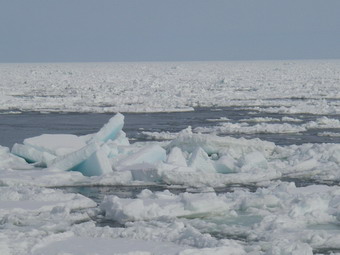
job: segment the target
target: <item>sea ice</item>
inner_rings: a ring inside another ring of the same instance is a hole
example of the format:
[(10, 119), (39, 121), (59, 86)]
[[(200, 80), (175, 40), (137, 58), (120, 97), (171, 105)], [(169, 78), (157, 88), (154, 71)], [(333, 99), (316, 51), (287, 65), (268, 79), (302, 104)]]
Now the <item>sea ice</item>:
[(10, 187), (0, 187), (0, 223), (2, 231), (0, 236), (0, 253), (12, 255), (27, 254), (32, 254), (31, 250), (36, 243), (50, 235), (67, 230), (70, 226), (79, 222), (90, 221), (89, 215), (83, 211), (96, 206), (94, 201), (79, 194), (67, 194), (59, 190), (48, 189), (40, 187), (24, 186), (19, 185)]
[(214, 135), (206, 134), (197, 134), (192, 132), (191, 129), (185, 129), (179, 133), (177, 137), (168, 144), (167, 149), (170, 149), (174, 147), (178, 147), (184, 151), (191, 153), (195, 151), (199, 147), (203, 149), (208, 155), (217, 154), (228, 154), (235, 158), (245, 153), (248, 153), (254, 151), (259, 151), (267, 155), (271, 154), (275, 147), (275, 144), (270, 142), (264, 141), (257, 139), (248, 140), (243, 138), (238, 139), (230, 137), (219, 137)]
[(79, 137), (74, 135), (52, 134), (46, 134), (39, 136), (25, 139), (23, 145), (19, 144), (15, 144), (12, 149), (12, 153), (22, 157), (30, 162), (38, 162), (42, 164), (41, 166), (48, 166), (48, 170), (71, 171), (78, 171), (87, 176), (95, 176), (112, 173), (112, 166), (109, 157), (113, 157), (115, 154), (111, 148), (116, 148), (121, 145), (130, 145), (122, 129), (124, 122), (124, 116), (118, 113), (113, 117), (95, 134), (90, 136)]
[[(259, 118), (253, 119), (246, 119), (239, 123), (223, 122), (218, 125), (209, 127), (198, 127), (193, 130), (196, 132), (208, 133), (223, 134), (253, 134), (264, 133), (268, 134), (285, 133), (296, 133), (305, 132), (309, 130), (318, 129), (336, 129), (340, 128), (340, 121), (336, 119), (333, 119), (325, 117), (321, 117), (316, 119), (315, 121), (311, 121), (301, 124), (280, 123), (269, 123), (268, 119), (263, 119)], [(295, 122), (299, 122), (299, 119), (294, 119), (285, 117), (287, 118), (282, 118), (282, 121)], [(254, 125), (248, 124), (252, 122), (262, 122)]]
[[(11, 187), (1, 187), (0, 200), (0, 223), (5, 231), (0, 242), (0, 251), (17, 255), (27, 251), (33, 254), (64, 252), (75, 253), (74, 242), (80, 245), (103, 244), (102, 253), (109, 252), (115, 242), (130, 243), (131, 247), (122, 244), (118, 251), (158, 253), (157, 247), (168, 244), (168, 254), (245, 254), (282, 254), (286, 253), (309, 254), (315, 249), (326, 247), (339, 248), (340, 232), (336, 227), (339, 220), (340, 193), (338, 187), (315, 185), (296, 187), (294, 183), (271, 181), (282, 176), (311, 175), (315, 178), (339, 178), (339, 144), (311, 144), (280, 146), (257, 139), (250, 140), (204, 134), (193, 134), (189, 128), (179, 133), (174, 140), (167, 142), (137, 143), (129, 144), (124, 133), (120, 130), (113, 140), (103, 141), (91, 138), (96, 135), (81, 138), (86, 145), (79, 149), (56, 157), (48, 168), (36, 168), (10, 153), (6, 147), (0, 147), (0, 157), (8, 161), (0, 171), (1, 184)], [(182, 193), (174, 194), (169, 191), (155, 192), (145, 189), (135, 198), (124, 198), (113, 195), (106, 196), (95, 210), (96, 203), (81, 196), (67, 195), (55, 190), (31, 186), (90, 185), (136, 184), (140, 185), (160, 183), (188, 187), (201, 187), (201, 193)], [(217, 194), (206, 186), (225, 188), (229, 184), (241, 184), (265, 185), (253, 192), (241, 187), (229, 193)], [(96, 226), (93, 222), (95, 218), (124, 223), (122, 228), (104, 228)], [(26, 171), (9, 170), (6, 165), (18, 162), (26, 167)], [(26, 226), (23, 234), (17, 235), (22, 225)], [(23, 148), (34, 148), (26, 143)], [(14, 151), (19, 151), (20, 146), (16, 145)], [(333, 231), (325, 231), (330, 225)]]
[(202, 148), (198, 147), (195, 151), (193, 151), (191, 156), (189, 159), (189, 166), (201, 172), (216, 172), (216, 171), (213, 164), (208, 155)]
[(70, 169), (73, 171), (78, 171), (82, 173), (83, 175), (88, 176), (96, 176), (101, 175), (108, 174), (112, 173), (112, 167), (110, 162), (103, 150), (99, 149), (81, 163)]
[[(171, 141), (162, 143), (156, 142), (130, 144), (121, 128), (123, 124), (123, 116), (119, 114), (112, 118), (97, 134), (81, 137), (71, 136), (73, 140), (78, 141), (78, 148), (74, 147), (71, 152), (64, 154), (66, 146), (67, 142), (59, 141), (60, 147), (40, 141), (44, 137), (53, 141), (53, 135), (25, 139), (28, 144), (13, 146), (12, 152), (23, 157), (29, 161), (41, 163), (34, 165), (41, 167), (48, 166), (47, 171), (55, 170), (60, 171), (78, 171), (87, 176), (98, 176), (97, 180), (98, 184), (113, 182), (117, 183), (136, 181), (176, 184), (192, 186), (221, 186), (232, 183), (254, 183), (278, 178), (284, 175), (288, 177), (309, 175), (313, 172), (313, 177), (319, 179), (340, 178), (338, 170), (339, 164), (339, 150), (338, 145), (324, 144), (308, 144), (287, 146), (283, 147), (277, 146), (273, 143), (254, 139), (249, 140), (242, 138), (223, 137), (207, 134), (196, 134), (189, 128), (179, 132), (176, 138)], [(103, 133), (109, 133), (111, 138), (104, 142), (98, 137), (104, 137)], [(6, 182), (13, 182), (12, 175), (6, 172)], [(321, 123), (336, 123), (323, 118)], [(15, 156), (6, 152), (7, 157), (15, 160)], [(22, 162), (25, 168), (34, 166)], [(62, 155), (57, 156), (57, 151), (63, 151)], [(118, 173), (125, 170), (126, 174)], [(113, 141), (111, 135), (115, 133)], [(66, 138), (61, 134), (57, 136)], [(30, 173), (24, 173), (28, 177)]]
[(339, 101), (340, 95), (338, 87), (339, 67), (339, 60), (320, 60), (318, 61), (288, 61), (223, 62), (139, 63), (86, 63), (52, 64), (1, 64), (0, 69), (1, 85), (0, 110), (11, 111), (15, 109), (23, 111), (68, 112), (149, 112), (184, 111), (192, 111), (194, 107), (201, 107), (242, 106), (266, 112), (287, 113), (335, 114), (339, 113)]
[(122, 114), (118, 113), (116, 115), (109, 120), (109, 122), (104, 125), (92, 138), (90, 142), (95, 141), (99, 141), (106, 142), (109, 140), (115, 140), (120, 133), (124, 125), (124, 117)]
[(26, 161), (22, 158), (12, 154), (8, 148), (0, 145), (0, 170), (11, 169), (33, 169), (31, 168), (33, 167), (26, 163)]
[(214, 162), (214, 166), (217, 172), (219, 173), (226, 174), (236, 172), (238, 168), (236, 165), (237, 161), (233, 158), (227, 154), (222, 156), (219, 159)]
[(178, 196), (174, 195), (168, 191), (152, 193), (150, 190), (143, 190), (136, 199), (122, 199), (115, 196), (106, 196), (100, 206), (100, 208), (104, 214), (106, 219), (109, 219), (120, 222), (143, 220), (150, 220), (164, 216), (181, 217), (191, 217), (194, 215), (199, 215), (201, 216), (213, 214), (224, 214), (229, 213), (230, 209), (228, 204), (224, 203), (222, 199), (218, 197), (215, 193), (197, 194), (184, 193)]
[[(106, 218), (122, 222), (131, 221), (125, 224), (124, 237), (140, 230), (140, 225), (148, 229), (148, 234), (152, 228), (153, 237), (160, 234), (152, 226), (168, 225), (167, 232), (170, 239), (173, 234), (171, 228), (179, 226), (181, 221), (185, 226), (191, 226), (203, 232), (212, 234), (219, 231), (227, 236), (239, 235), (249, 242), (246, 244), (257, 243), (263, 252), (253, 254), (313, 254), (312, 249), (327, 246), (336, 249), (340, 246), (335, 242), (340, 240), (340, 229), (336, 228), (332, 231), (326, 233), (321, 227), (331, 223), (337, 225), (340, 201), (338, 188), (319, 185), (314, 185), (298, 188), (292, 183), (276, 182), (266, 188), (260, 188), (254, 193), (240, 189), (234, 192), (217, 195), (213, 193), (203, 193), (197, 194), (183, 193), (176, 195), (168, 191), (160, 192), (152, 192), (144, 189), (135, 199), (127, 199), (110, 196), (105, 197), (100, 205), (101, 212)], [(219, 246), (223, 247), (222, 242), (227, 247), (228, 239), (222, 239), (220, 244), (210, 238), (209, 245)], [(257, 248), (248, 246), (248, 252)], [(320, 230), (316, 230), (319, 225)]]
[(148, 145), (141, 148), (137, 151), (136, 152), (129, 155), (118, 162), (117, 165), (116, 169), (120, 170), (133, 169), (135, 165), (140, 165), (145, 163), (151, 165), (149, 164), (154, 165), (161, 162), (166, 160), (166, 152), (163, 148), (156, 144), (151, 144), (153, 145)]
[(255, 151), (245, 155), (240, 158), (238, 163), (241, 169), (241, 171), (250, 171), (254, 168), (260, 168), (264, 170), (268, 168), (268, 164), (266, 158), (264, 157), (262, 153)]
[[(65, 135), (45, 135), (25, 139), (24, 144), (13, 145), (12, 154), (8, 148), (0, 146), (0, 254), (22, 255), (98, 253), (105, 254), (119, 253), (132, 254), (260, 254), (293, 254), (334, 253), (340, 249), (340, 191), (338, 186), (309, 185), (314, 180), (332, 185), (340, 180), (340, 148), (338, 144), (309, 144), (282, 146), (256, 139), (221, 137), (211, 134), (196, 134), (189, 128), (179, 133), (159, 132), (143, 134), (171, 141), (130, 144), (123, 130), (124, 116), (117, 113), (99, 132), (85, 136)], [(286, 61), (281, 62), (213, 63), (138, 63), (116, 64), (54, 64), (0, 65), (1, 85), (0, 108), (4, 110), (14, 109), (42, 111), (77, 111), (88, 112), (190, 110), (198, 106), (238, 106), (259, 112), (290, 113), (290, 116), (242, 119), (239, 123), (231, 123), (227, 116), (217, 120), (222, 124), (214, 127), (193, 129), (195, 132), (270, 133), (306, 132), (321, 129), (334, 129), (319, 134), (335, 136), (340, 123), (337, 117), (321, 117), (311, 122), (294, 113), (339, 114), (339, 61)], [(137, 185), (168, 184), (169, 191), (155, 192), (145, 189), (134, 198), (125, 198), (110, 194), (97, 203), (81, 195), (63, 193), (54, 187), (79, 185), (88, 186)], [(281, 178), (300, 178), (302, 188), (293, 183), (274, 180)], [(123, 223), (121, 227), (101, 227), (109, 221)], [(188, 192), (171, 191), (177, 185)], [(13, 93), (13, 85), (17, 88), (18, 93)]]
[(82, 139), (75, 135), (69, 134), (44, 134), (39, 136), (25, 139), (23, 142), (23, 144), (34, 148), (39, 151), (46, 152), (53, 155), (57, 156), (61, 156), (75, 151), (80, 149), (86, 145), (86, 144)]
[(166, 162), (169, 164), (176, 165), (184, 167), (187, 167), (187, 163), (186, 159), (183, 154), (183, 153), (180, 148), (176, 147), (173, 147), (170, 151), (170, 153), (168, 154)]
[[(177, 245), (170, 242), (166, 242), (143, 240), (124, 238), (94, 237), (80, 237), (75, 235), (71, 232), (67, 232), (62, 234), (56, 234), (42, 240), (38, 244), (34, 246), (32, 255), (61, 255), (60, 251), (64, 251), (62, 254), (72, 255), (87, 254), (114, 255), (160, 255), (164, 254), (171, 255), (178, 255), (183, 253), (180, 252), (185, 252), (184, 254), (194, 254), (192, 253), (186, 253), (192, 251), (189, 247)], [(209, 255), (214, 253), (205, 253)]]
[(75, 168), (85, 161), (97, 151), (100, 149), (100, 145), (96, 143), (89, 143), (91, 144), (87, 145), (79, 150), (73, 152), (56, 158), (49, 167), (50, 170), (55, 170), (66, 171), (71, 170)]
[(46, 151), (39, 150), (33, 147), (28, 145), (24, 145), (15, 143), (12, 148), (11, 152), (15, 155), (19, 156), (25, 159), (27, 162), (32, 163), (39, 163), (46, 167), (47, 166), (55, 159), (56, 159), (56, 156)]

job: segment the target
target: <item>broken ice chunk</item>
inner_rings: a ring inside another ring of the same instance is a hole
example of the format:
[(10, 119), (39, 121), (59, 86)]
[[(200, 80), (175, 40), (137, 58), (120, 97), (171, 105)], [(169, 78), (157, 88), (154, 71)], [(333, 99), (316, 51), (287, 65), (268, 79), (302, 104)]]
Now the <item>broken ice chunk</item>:
[(25, 139), (23, 143), (24, 145), (28, 145), (40, 151), (45, 152), (58, 156), (64, 155), (78, 150), (85, 146), (87, 144), (81, 138), (75, 135), (67, 134), (44, 134), (42, 135)]
[(181, 149), (177, 147), (173, 147), (170, 152), (167, 159), (167, 163), (179, 166), (187, 167), (187, 163), (185, 158), (183, 154)]
[(248, 171), (255, 168), (267, 169), (268, 167), (268, 163), (266, 159), (262, 153), (258, 151), (254, 151), (254, 152), (249, 153), (241, 157), (238, 163), (241, 168), (241, 171)]
[(28, 145), (24, 145), (15, 143), (12, 149), (12, 153), (23, 158), (29, 163), (34, 163), (38, 162), (42, 163), (46, 166), (56, 158), (56, 156), (49, 153), (45, 151), (41, 151), (36, 149), (33, 147)]
[(12, 154), (12, 153), (9, 152), (9, 148), (5, 147), (0, 145), (0, 170), (5, 169), (31, 169), (32, 167), (22, 158)]
[(67, 171), (80, 164), (100, 148), (100, 147), (97, 143), (92, 143), (75, 152), (56, 158), (50, 167), (50, 169), (54, 169), (63, 171)]
[(122, 114), (118, 113), (110, 119), (92, 138), (90, 141), (91, 142), (97, 141), (106, 142), (109, 140), (114, 140), (120, 133), (124, 125), (124, 117)]
[(266, 155), (270, 155), (275, 148), (275, 144), (271, 142), (264, 141), (257, 139), (248, 140), (243, 138), (223, 137), (219, 137), (214, 135), (206, 134), (194, 134), (189, 130), (185, 130), (180, 132), (177, 138), (173, 140), (167, 145), (167, 149), (178, 147), (185, 151), (190, 153), (194, 151), (197, 147), (201, 147), (206, 153), (210, 155), (214, 153), (219, 153), (225, 151), (229, 153), (232, 157), (237, 158), (244, 154), (249, 153), (256, 150)]
[(214, 161), (214, 165), (217, 172), (225, 174), (230, 173), (236, 172), (236, 160), (230, 156), (228, 155), (222, 155), (218, 160)]
[(100, 175), (112, 173), (112, 169), (111, 164), (108, 158), (104, 152), (102, 151), (104, 150), (99, 150), (94, 153), (88, 158), (80, 164), (70, 170), (74, 171), (78, 171), (82, 173), (83, 175), (88, 176), (98, 176)]
[(131, 166), (129, 166), (133, 179), (134, 180), (138, 181), (151, 182), (159, 182), (161, 181), (161, 177), (156, 166), (145, 163), (142, 164), (139, 164)]
[(144, 147), (143, 147), (136, 152), (126, 157), (119, 161), (117, 167), (115, 167), (119, 170), (124, 170), (128, 166), (130, 166), (144, 163), (151, 164), (156, 164), (160, 162), (165, 161), (166, 157), (166, 152), (163, 148), (158, 145), (154, 144), (155, 145), (148, 145)]
[(338, 146), (333, 152), (331, 158), (330, 156), (330, 160), (338, 164), (340, 164), (340, 146)]
[(130, 147), (130, 144), (126, 136), (125, 132), (122, 131), (121, 130), (115, 140), (110, 140), (103, 144), (102, 147), (106, 152), (107, 156), (110, 158), (116, 158), (120, 153), (124, 154), (125, 149), (126, 147)]
[(111, 165), (105, 153), (101, 150), (100, 146), (96, 143), (92, 143), (79, 150), (69, 154), (56, 158), (53, 163), (50, 167), (51, 170), (72, 171), (78, 171), (87, 176), (92, 176), (104, 174), (112, 172)]
[(197, 194), (183, 193), (176, 196), (168, 191), (158, 192), (153, 193), (147, 190), (141, 192), (136, 199), (126, 198), (120, 198), (116, 196), (105, 196), (99, 207), (104, 214), (106, 219), (114, 220), (123, 223), (127, 221), (144, 220), (152, 220), (162, 216), (179, 217), (190, 217), (194, 215), (200, 215), (223, 214), (231, 212), (230, 205), (226, 202), (224, 198), (213, 193), (201, 193)]
[(216, 172), (212, 162), (206, 152), (200, 147), (198, 147), (192, 154), (189, 160), (189, 166), (203, 172)]

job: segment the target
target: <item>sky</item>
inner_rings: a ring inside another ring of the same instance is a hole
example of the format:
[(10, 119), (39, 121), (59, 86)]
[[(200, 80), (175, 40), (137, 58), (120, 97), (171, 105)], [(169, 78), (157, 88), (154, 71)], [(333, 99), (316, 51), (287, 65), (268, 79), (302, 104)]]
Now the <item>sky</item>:
[(0, 62), (89, 62), (124, 61), (209, 61), (242, 60), (303, 59), (333, 59), (340, 58), (340, 0), (174, 0), (0, 0)]

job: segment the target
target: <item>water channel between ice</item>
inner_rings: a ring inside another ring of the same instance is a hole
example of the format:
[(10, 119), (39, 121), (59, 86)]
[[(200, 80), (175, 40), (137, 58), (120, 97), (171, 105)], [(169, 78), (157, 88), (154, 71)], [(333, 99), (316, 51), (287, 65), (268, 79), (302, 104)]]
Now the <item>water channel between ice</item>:
[[(287, 124), (302, 125), (322, 117), (327, 117), (333, 119), (340, 120), (340, 115), (323, 116), (311, 114), (285, 114), (261, 112), (250, 109), (245, 109), (241, 107), (225, 107), (223, 108), (197, 108), (191, 112), (172, 112), (150, 113), (123, 113), (125, 117), (125, 124), (123, 129), (126, 133), (131, 142), (138, 141), (153, 140), (142, 133), (145, 132), (165, 132), (176, 133), (190, 126), (194, 129), (199, 128), (211, 127), (225, 122), (232, 123), (245, 123), (250, 126), (260, 123), (251, 120), (258, 118), (266, 118), (274, 120), (279, 120), (287, 117), (287, 121), (281, 121)], [(67, 134), (84, 135), (97, 132), (108, 119), (113, 116), (113, 113), (54, 113), (26, 112), (15, 114), (8, 114), (3, 111), (0, 115), (0, 130), (1, 134), (0, 141), (1, 145), (10, 147), (15, 143), (22, 143), (23, 139), (30, 137), (37, 136), (45, 133), (52, 134)], [(340, 125), (338, 128), (325, 128), (311, 129), (300, 132), (270, 133), (265, 131), (261, 131), (250, 134), (248, 133), (236, 133), (225, 131), (218, 134), (221, 136), (243, 137), (248, 139), (255, 138), (274, 142), (277, 145), (285, 145), (309, 143), (340, 143)], [(330, 132), (338, 134), (338, 136), (321, 136), (317, 134)], [(294, 122), (298, 119), (298, 123)]]

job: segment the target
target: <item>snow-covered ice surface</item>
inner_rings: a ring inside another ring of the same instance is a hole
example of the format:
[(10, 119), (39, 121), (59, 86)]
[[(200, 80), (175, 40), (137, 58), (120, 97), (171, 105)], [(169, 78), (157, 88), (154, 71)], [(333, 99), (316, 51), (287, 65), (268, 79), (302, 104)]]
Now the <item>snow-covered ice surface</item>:
[[(0, 64), (1, 105), (0, 128), (2, 133), (0, 151), (0, 254), (56, 254), (340, 254), (340, 61), (278, 61), (273, 62), (163, 63), (35, 64)], [(98, 114), (112, 111), (145, 113)], [(93, 112), (87, 114), (66, 112)]]
[(340, 61), (336, 60), (318, 61), (289, 61), (233, 62), (153, 63), (99, 63), (45, 64), (0, 64), (0, 110), (9, 112), (26, 111), (109, 112), (131, 112), (188, 111), (199, 106), (237, 106), (248, 107), (266, 112), (332, 114), (339, 114), (340, 97), (339, 84), (339, 77)]

